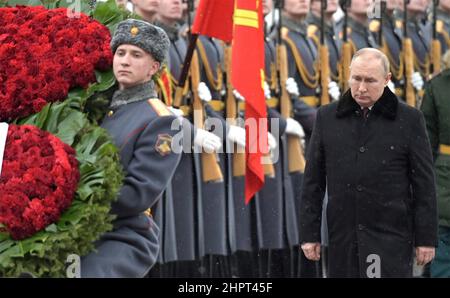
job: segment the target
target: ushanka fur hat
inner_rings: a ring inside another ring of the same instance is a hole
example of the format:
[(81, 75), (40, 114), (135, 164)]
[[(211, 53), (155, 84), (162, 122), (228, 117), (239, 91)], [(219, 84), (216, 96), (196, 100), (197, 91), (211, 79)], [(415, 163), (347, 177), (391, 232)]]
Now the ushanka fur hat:
[(154, 59), (162, 64), (167, 58), (169, 50), (170, 44), (169, 38), (163, 29), (144, 21), (133, 19), (128, 19), (119, 23), (111, 42), (111, 47), (113, 54), (121, 44), (129, 44), (134, 45), (142, 49), (151, 54)]

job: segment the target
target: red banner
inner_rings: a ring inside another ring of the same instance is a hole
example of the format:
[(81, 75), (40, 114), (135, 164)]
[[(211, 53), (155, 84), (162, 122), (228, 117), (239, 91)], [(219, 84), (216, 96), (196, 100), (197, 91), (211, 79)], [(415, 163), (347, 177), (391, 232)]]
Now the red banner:
[(262, 9), (262, 0), (236, 0), (236, 4), (234, 14), (234, 26), (232, 50), (232, 83), (235, 89), (245, 98), (246, 106), (245, 112), (246, 128), (246, 164), (245, 187), (245, 197), (246, 203), (261, 189), (264, 184), (264, 171), (262, 163), (262, 159), (263, 153), (268, 153), (267, 142), (267, 117), (265, 100), (263, 88), (264, 76), (264, 26)]
[(193, 35), (194, 34), (206, 35), (220, 39), (226, 42), (230, 42), (232, 40), (233, 26), (233, 20), (234, 0), (200, 0), (197, 10), (192, 30)]

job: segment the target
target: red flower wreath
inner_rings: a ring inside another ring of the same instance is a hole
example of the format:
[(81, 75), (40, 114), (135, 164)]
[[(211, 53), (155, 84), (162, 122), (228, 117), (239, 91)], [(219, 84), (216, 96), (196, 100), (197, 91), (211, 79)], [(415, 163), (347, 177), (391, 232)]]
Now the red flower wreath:
[(0, 222), (3, 226), (0, 231), (8, 231), (13, 239), (19, 240), (30, 236), (59, 220), (60, 214), (70, 206), (75, 194), (80, 175), (74, 149), (60, 140), (55, 136), (32, 125), (10, 125), (6, 141), (2, 171), (0, 179)]
[(8, 121), (20, 117), (24, 117), (39, 112), (47, 102), (53, 102), (66, 99), (69, 89), (78, 86), (85, 88), (92, 82), (96, 81), (94, 69), (108, 70), (112, 63), (112, 54), (109, 46), (111, 37), (107, 28), (84, 14), (80, 14), (79, 18), (69, 17), (66, 8), (48, 10), (43, 7), (28, 7), (18, 6), (16, 7), (0, 8), (0, 121)]

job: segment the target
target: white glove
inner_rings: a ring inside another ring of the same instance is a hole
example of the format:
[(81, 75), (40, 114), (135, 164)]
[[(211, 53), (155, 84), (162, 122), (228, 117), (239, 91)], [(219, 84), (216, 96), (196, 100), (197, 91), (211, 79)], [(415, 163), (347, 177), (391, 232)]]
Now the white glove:
[(388, 80), (390, 81), (387, 83), (387, 86), (390, 90), (392, 92), (395, 94), (395, 91), (396, 93), (394, 82), (393, 84), (392, 80)]
[(297, 96), (297, 98), (300, 94), (298, 86), (295, 80), (291, 77), (286, 80), (286, 89), (288, 93), (292, 96)]
[(201, 100), (205, 102), (209, 102), (212, 98), (211, 92), (210, 91), (206, 84), (204, 82), (200, 82), (197, 89), (198, 93), (199, 96)]
[(267, 82), (265, 80), (264, 83), (264, 94), (266, 99), (270, 99), (271, 97), (271, 93), (270, 88)]
[(268, 133), (268, 145), (270, 150), (273, 150), (277, 148), (277, 142), (275, 137), (269, 132)]
[(184, 115), (183, 111), (180, 109), (174, 108), (176, 107), (168, 106), (168, 108), (175, 116), (179, 117), (183, 117)]
[(339, 100), (341, 94), (340, 91), (338, 84), (334, 81), (330, 81), (328, 85), (328, 92), (332, 99), (335, 101)]
[(230, 125), (229, 128), (228, 135), (227, 133), (227, 138), (228, 140), (237, 144), (240, 146), (245, 148), (246, 142), (246, 134), (245, 129), (235, 125)]
[(422, 77), (420, 73), (418, 72), (414, 72), (411, 77), (411, 83), (417, 91), (422, 90), (423, 86), (424, 86), (424, 82)]
[(233, 93), (234, 96), (237, 100), (241, 101), (245, 101), (245, 98), (235, 89), (234, 88)]
[(287, 134), (289, 134), (297, 136), (300, 138), (304, 138), (305, 136), (304, 130), (299, 122), (291, 118), (287, 118), (286, 121), (286, 128), (285, 130)]
[(194, 140), (194, 144), (198, 146), (203, 148), (205, 152), (210, 153), (217, 151), (222, 147), (222, 142), (220, 138), (212, 133), (209, 132), (203, 129), (196, 129), (196, 134)]

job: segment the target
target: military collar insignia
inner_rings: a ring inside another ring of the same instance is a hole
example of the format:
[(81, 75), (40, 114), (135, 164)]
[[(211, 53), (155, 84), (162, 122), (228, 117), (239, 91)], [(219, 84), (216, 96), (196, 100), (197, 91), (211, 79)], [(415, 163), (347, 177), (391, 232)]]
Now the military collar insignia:
[(172, 141), (172, 136), (168, 134), (158, 134), (158, 136), (157, 140), (155, 144), (155, 149), (161, 156), (165, 156), (169, 155), (172, 151), (171, 147)]
[[(389, 88), (385, 87), (382, 97), (375, 103), (372, 109), (372, 113), (380, 114), (387, 118), (387, 119), (394, 120), (396, 116), (398, 105), (398, 100), (395, 94), (391, 92)], [(350, 88), (342, 97), (339, 102), (337, 107), (336, 116), (340, 118), (347, 116), (360, 109), (360, 107), (351, 95)]]
[(369, 31), (370, 31), (374, 33), (378, 33), (380, 30), (380, 24), (381, 26), (379, 19), (372, 19), (374, 20), (370, 21), (369, 26)]
[(442, 33), (444, 29), (444, 22), (441, 20), (436, 20), (436, 30), (438, 33)]
[[(308, 25), (307, 30), (307, 36), (314, 39), (315, 37), (317, 40), (320, 33), (319, 27), (315, 24), (312, 24), (312, 23)], [(316, 45), (317, 43), (315, 39)]]

